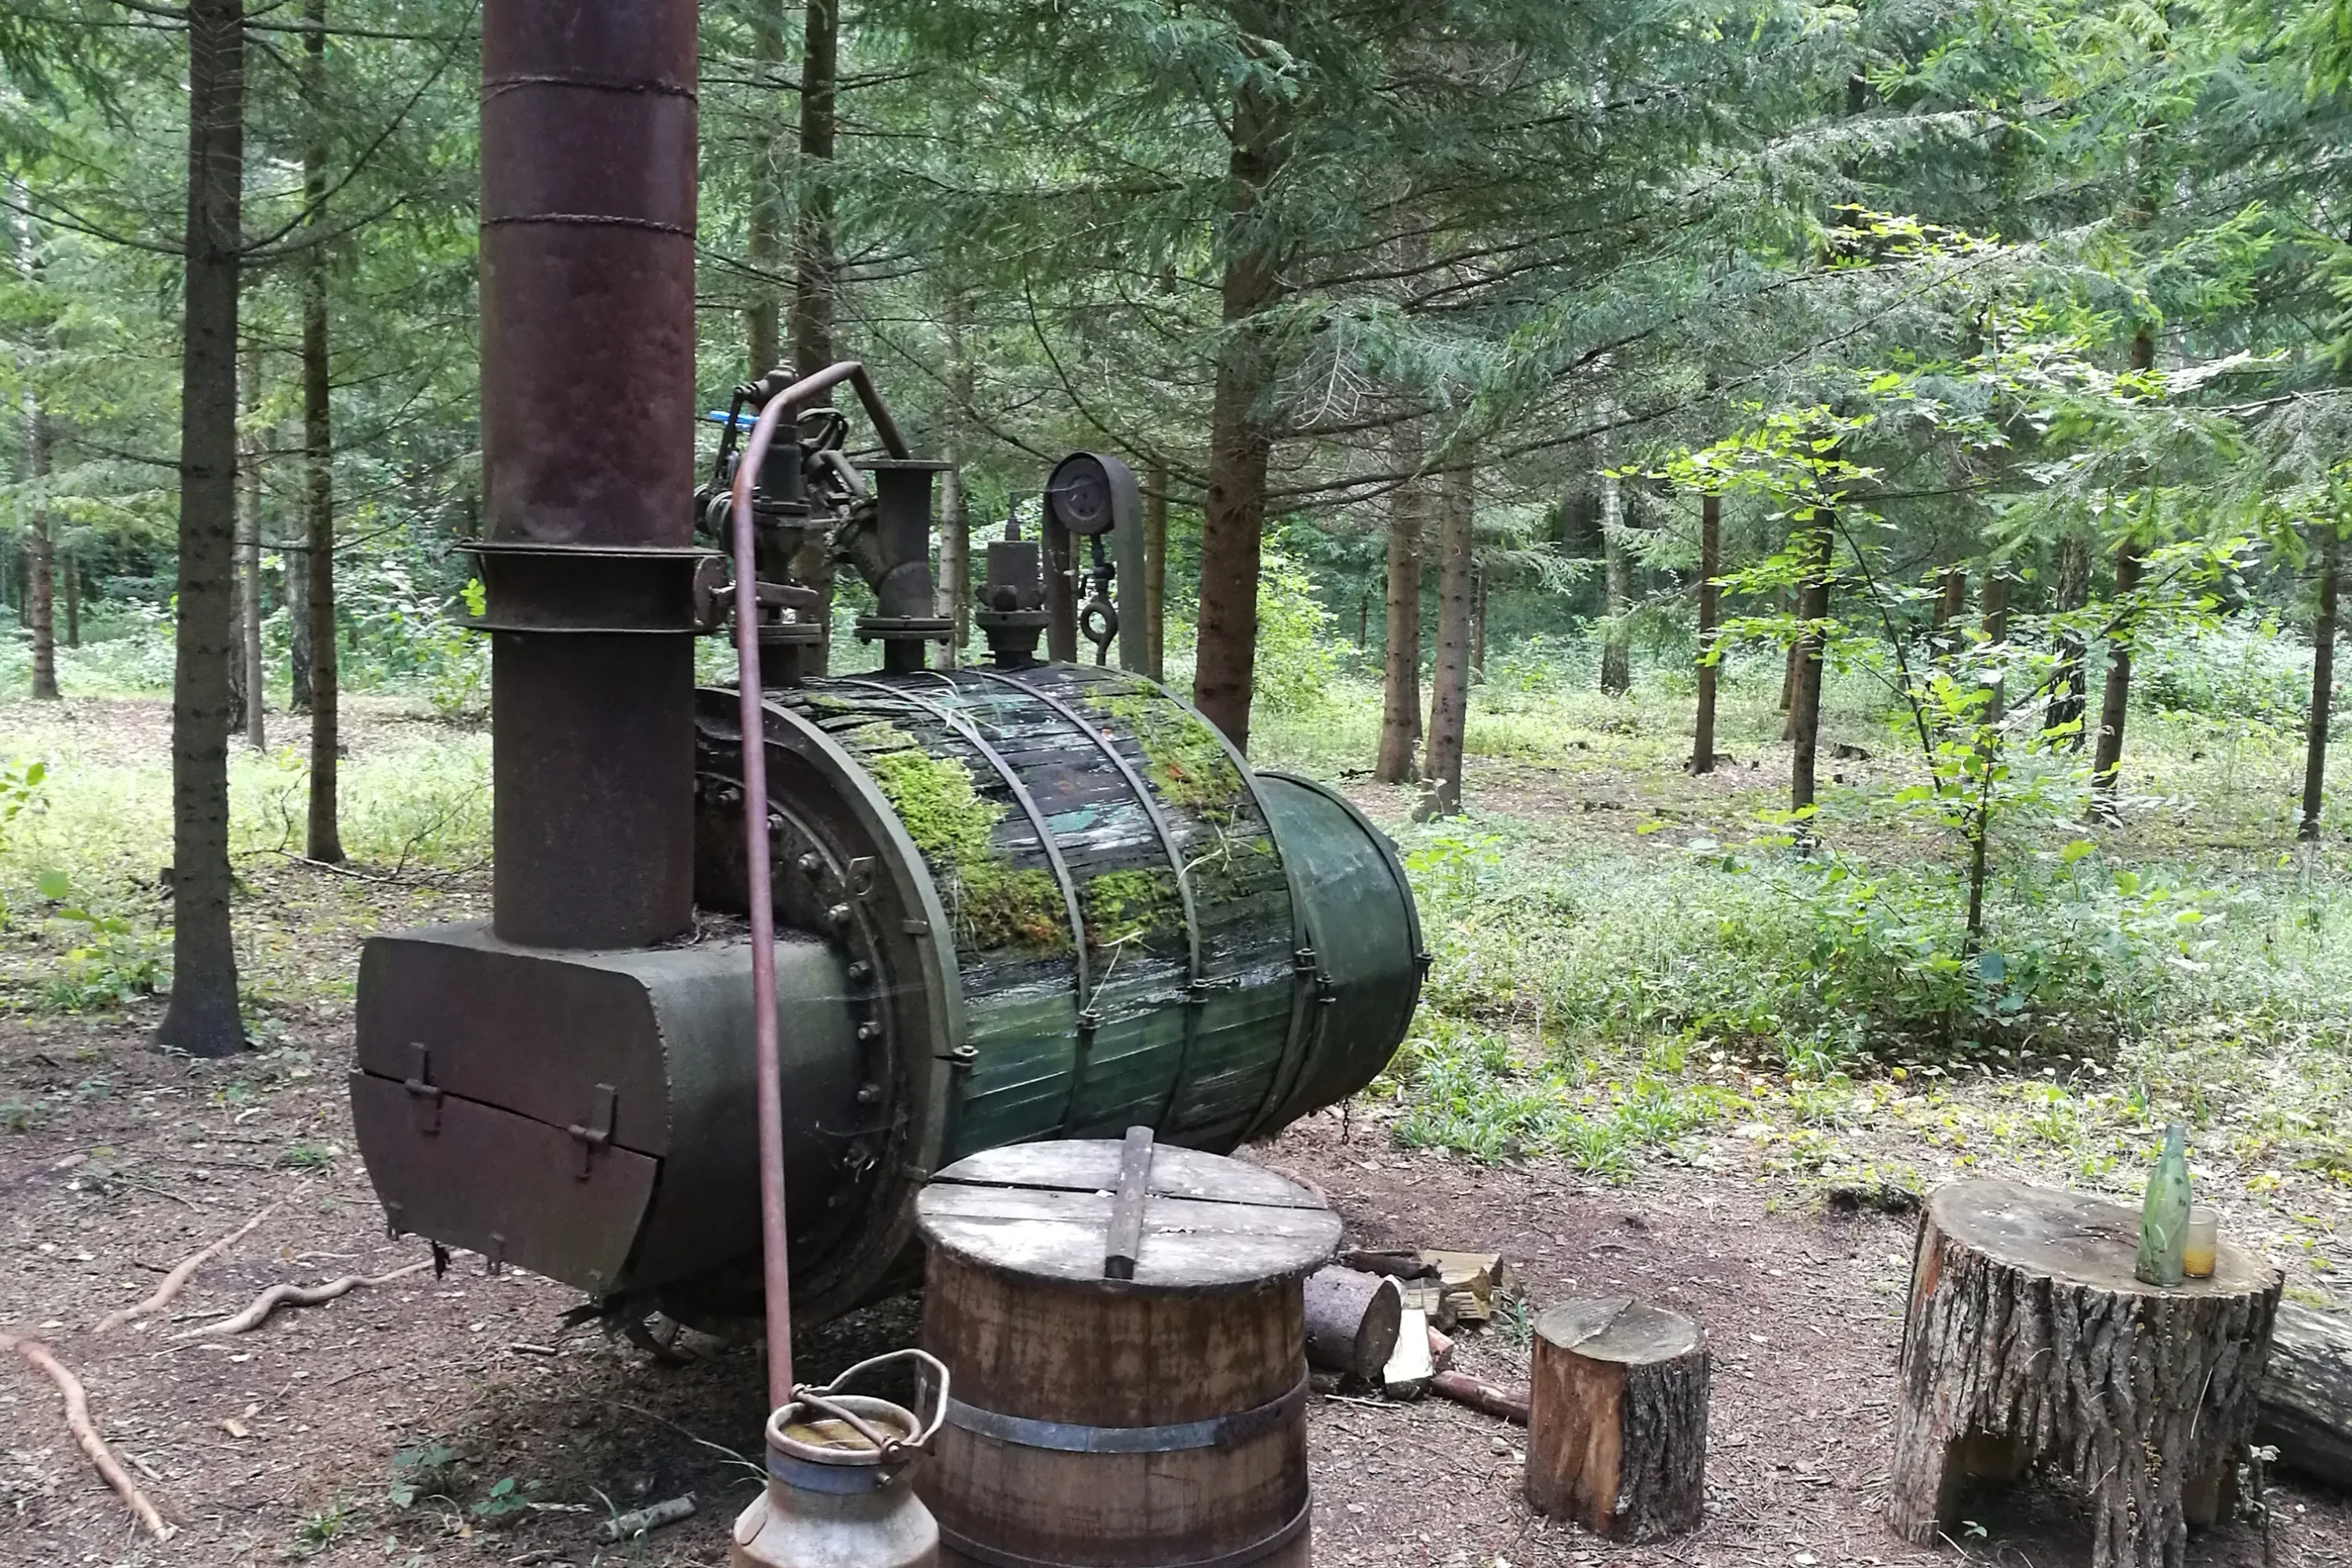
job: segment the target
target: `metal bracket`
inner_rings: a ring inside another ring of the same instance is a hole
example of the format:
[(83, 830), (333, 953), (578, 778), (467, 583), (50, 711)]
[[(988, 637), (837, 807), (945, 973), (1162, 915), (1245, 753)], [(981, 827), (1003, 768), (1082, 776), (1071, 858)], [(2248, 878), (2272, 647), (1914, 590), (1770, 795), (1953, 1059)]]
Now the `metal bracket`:
[(428, 1047), (421, 1042), (411, 1042), (412, 1072), (402, 1085), (411, 1098), (415, 1112), (416, 1131), (428, 1136), (438, 1135), (444, 1090), (430, 1082), (430, 1055)]
[(595, 1085), (596, 1103), (596, 1125), (573, 1124), (567, 1129), (569, 1135), (580, 1143), (580, 1163), (575, 1173), (578, 1180), (585, 1181), (590, 1177), (594, 1152), (609, 1144), (613, 1134), (616, 1105), (616, 1089), (609, 1084)]

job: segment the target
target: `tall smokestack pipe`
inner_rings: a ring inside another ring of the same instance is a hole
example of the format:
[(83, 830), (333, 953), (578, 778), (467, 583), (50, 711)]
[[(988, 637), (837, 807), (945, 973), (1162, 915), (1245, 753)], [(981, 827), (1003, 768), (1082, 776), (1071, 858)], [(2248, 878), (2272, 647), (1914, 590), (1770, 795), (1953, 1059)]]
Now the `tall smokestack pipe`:
[(481, 553), (493, 641), (494, 931), (508, 942), (562, 948), (638, 947), (677, 934), (692, 921), (693, 261), (697, 160), (695, 0), (487, 0), (482, 23), (480, 296), (485, 539)]

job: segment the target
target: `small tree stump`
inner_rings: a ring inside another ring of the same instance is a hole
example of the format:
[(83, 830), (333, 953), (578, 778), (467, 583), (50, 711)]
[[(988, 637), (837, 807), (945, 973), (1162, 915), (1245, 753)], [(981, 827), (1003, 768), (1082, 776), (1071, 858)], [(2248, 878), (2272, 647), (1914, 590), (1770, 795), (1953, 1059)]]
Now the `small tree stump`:
[(1940, 1187), (1923, 1209), (1901, 1359), (1902, 1391), (1891, 1464), (1890, 1522), (1909, 1542), (1927, 1545), (1958, 1524), (1958, 1496), (1971, 1479), (2011, 1481), (2034, 1466), (2084, 1495), (2094, 1511), (2093, 1568), (2180, 1568), (2189, 1523), (2211, 1523), (2228, 1506), (2233, 1475), (2253, 1423), (2282, 1280), (2265, 1260), (2224, 1243), (2213, 1276), (2168, 1289), (2137, 1280), (2137, 1210), (2063, 1191), (1981, 1179)]
[(1534, 1326), (1526, 1496), (1536, 1511), (1570, 1518), (1605, 1538), (1632, 1541), (1670, 1536), (1696, 1528), (1702, 1519), (1709, 1362), (1703, 1334), (1691, 1320), (1662, 1309), (1617, 1298), (1571, 1301), (1542, 1311)]

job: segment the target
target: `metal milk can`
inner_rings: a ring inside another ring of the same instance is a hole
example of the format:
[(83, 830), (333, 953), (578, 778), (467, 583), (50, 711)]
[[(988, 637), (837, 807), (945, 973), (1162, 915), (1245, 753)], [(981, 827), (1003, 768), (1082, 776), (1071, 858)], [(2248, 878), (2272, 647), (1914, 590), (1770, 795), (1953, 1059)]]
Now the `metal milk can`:
[[(940, 1362), (920, 1350), (904, 1350), (861, 1362), (824, 1387), (796, 1386), (794, 1401), (773, 1412), (765, 1428), (768, 1477), (764, 1491), (736, 1520), (730, 1558), (731, 1568), (937, 1568), (940, 1533), (931, 1515), (911, 1489), (911, 1470), (940, 1427), (948, 1405), (949, 1373)], [(926, 1373), (938, 1405), (927, 1427), (913, 1412), (884, 1399), (836, 1392), (864, 1373), (898, 1361), (916, 1361)]]

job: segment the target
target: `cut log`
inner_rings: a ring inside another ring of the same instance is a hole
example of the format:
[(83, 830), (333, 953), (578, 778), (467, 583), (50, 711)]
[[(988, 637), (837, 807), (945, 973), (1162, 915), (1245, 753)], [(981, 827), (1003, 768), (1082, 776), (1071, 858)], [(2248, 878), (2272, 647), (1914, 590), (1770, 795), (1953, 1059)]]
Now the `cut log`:
[(1986, 1179), (1940, 1187), (1923, 1208), (1902, 1352), (1901, 1389), (1891, 1460), (1890, 1522), (1907, 1540), (1925, 1546), (1959, 1525), (1959, 1496), (1972, 1480), (2011, 1481), (2031, 1468), (2070, 1486), (2091, 1504), (2095, 1522), (2090, 1568), (2179, 1568), (2189, 1523), (2210, 1523), (2230, 1506), (2230, 1485), (2252, 1429), (2282, 1280), (2266, 1260), (2223, 1242), (2212, 1277), (2167, 1289), (2135, 1279), (2139, 1218), (2137, 1209), (2064, 1192)]
[(2262, 1384), (2254, 1442), (2277, 1448), (2279, 1465), (2336, 1487), (2352, 1489), (2352, 1316), (2319, 1312), (2286, 1302), (2278, 1307), (2270, 1356)]
[(1343, 1268), (1326, 1268), (1308, 1277), (1303, 1285), (1307, 1356), (1311, 1365), (1342, 1373), (1367, 1382), (1377, 1380), (1396, 1349), (1402, 1303), (1395, 1279)]
[(1709, 1357), (1698, 1325), (1680, 1314), (1621, 1298), (1573, 1301), (1545, 1310), (1534, 1325), (1526, 1490), (1528, 1502), (1538, 1512), (1569, 1518), (1604, 1538), (1625, 1541), (1662, 1538), (1695, 1529), (1702, 1520)]

